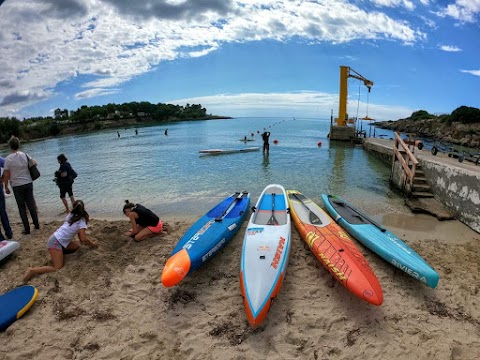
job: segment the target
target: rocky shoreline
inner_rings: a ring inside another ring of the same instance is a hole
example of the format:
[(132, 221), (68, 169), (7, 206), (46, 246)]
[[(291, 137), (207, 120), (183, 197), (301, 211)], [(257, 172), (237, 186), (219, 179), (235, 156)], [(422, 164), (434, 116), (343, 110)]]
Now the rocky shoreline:
[(391, 121), (377, 122), (375, 125), (380, 128), (406, 133), (411, 133), (424, 138), (429, 138), (467, 147), (478, 149), (480, 148), (480, 123), (464, 124), (458, 122), (454, 122), (450, 125), (437, 119), (431, 119), (413, 120), (408, 118), (395, 121), (389, 120)]

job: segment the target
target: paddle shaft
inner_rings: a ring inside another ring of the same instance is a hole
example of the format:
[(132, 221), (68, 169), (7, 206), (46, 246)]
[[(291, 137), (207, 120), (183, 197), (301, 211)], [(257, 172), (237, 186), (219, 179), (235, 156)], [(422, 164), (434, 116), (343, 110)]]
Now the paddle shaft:
[(298, 198), (296, 193), (292, 193), (292, 194), (309, 212), (309, 219), (312, 224), (320, 223), (320, 224), (322, 223), (319, 217), (314, 213), (311, 210), (300, 198)]
[(336, 204), (350, 208), (352, 210), (365, 219), (373, 225), (380, 229), (383, 232), (388, 231), (383, 226), (372, 219), (366, 215), (363, 214), (360, 210), (349, 204), (337, 198), (337, 201), (334, 201)]
[(276, 219), (274, 214), (275, 208), (275, 193), (272, 193), (272, 214), (270, 219), (268, 220), (267, 225), (271, 225), (270, 221), (271, 223), (272, 221), (273, 225), (278, 225), (278, 223), (277, 219)]
[(242, 198), (243, 198), (243, 193), (236, 193), (233, 195), (237, 195), (231, 202), (227, 208), (225, 210), (219, 217), (215, 218), (215, 221), (222, 221), (223, 219), (231, 210), (236, 201)]

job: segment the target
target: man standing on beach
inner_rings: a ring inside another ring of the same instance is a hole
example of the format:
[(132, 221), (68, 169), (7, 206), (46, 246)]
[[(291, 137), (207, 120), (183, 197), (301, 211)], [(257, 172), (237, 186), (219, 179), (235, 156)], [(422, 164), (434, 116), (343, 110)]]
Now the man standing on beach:
[[(4, 165), (5, 161), (3, 157), (0, 156), (0, 219), (7, 239), (12, 239), (13, 235), (6, 209), (4, 190), (3, 183), (3, 175)], [(0, 241), (5, 240), (5, 238), (0, 230)]]
[(266, 131), (262, 134), (263, 143), (264, 141), (263, 148), (263, 153), (265, 156), (265, 152), (268, 156), (269, 154), (269, 138), (271, 133)]

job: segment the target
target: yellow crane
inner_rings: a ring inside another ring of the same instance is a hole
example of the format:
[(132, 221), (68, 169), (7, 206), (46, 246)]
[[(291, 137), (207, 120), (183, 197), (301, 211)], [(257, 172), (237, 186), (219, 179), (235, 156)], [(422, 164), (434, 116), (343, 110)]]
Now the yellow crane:
[(346, 126), (347, 122), (347, 111), (348, 83), (348, 78), (354, 78), (363, 81), (364, 85), (368, 88), (368, 92), (370, 92), (373, 85), (372, 81), (367, 79), (360, 74), (354, 70), (347, 66), (340, 66), (340, 89), (339, 106), (338, 117), (336, 120), (337, 126)]

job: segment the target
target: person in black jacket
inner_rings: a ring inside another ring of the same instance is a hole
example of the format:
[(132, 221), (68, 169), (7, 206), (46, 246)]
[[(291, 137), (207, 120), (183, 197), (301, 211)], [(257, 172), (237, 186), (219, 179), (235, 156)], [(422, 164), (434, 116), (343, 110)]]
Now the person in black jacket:
[(123, 208), (123, 212), (130, 220), (131, 228), (125, 235), (132, 237), (137, 241), (141, 241), (147, 238), (152, 237), (160, 233), (163, 228), (162, 220), (150, 210), (139, 204), (134, 204), (126, 200)]
[(57, 158), (58, 162), (60, 165), (59, 169), (55, 173), (55, 179), (57, 184), (60, 189), (60, 197), (65, 207), (66, 213), (70, 213), (68, 202), (66, 199), (66, 195), (68, 192), (72, 206), (75, 201), (72, 186), (74, 181), (73, 178), (73, 170), (65, 155), (61, 153)]

